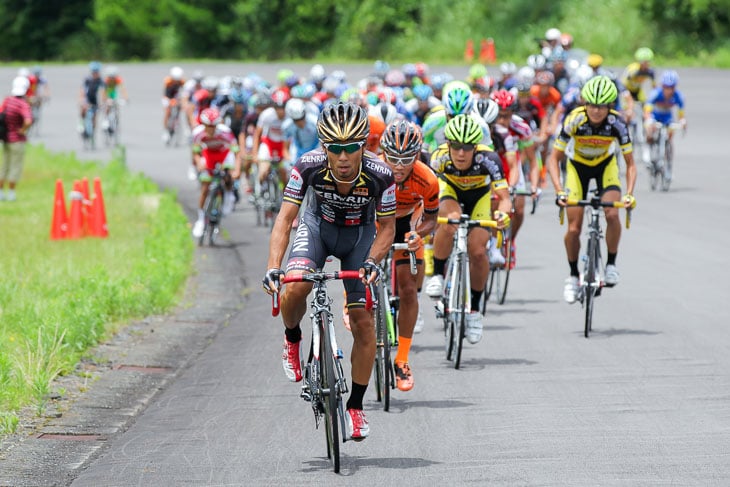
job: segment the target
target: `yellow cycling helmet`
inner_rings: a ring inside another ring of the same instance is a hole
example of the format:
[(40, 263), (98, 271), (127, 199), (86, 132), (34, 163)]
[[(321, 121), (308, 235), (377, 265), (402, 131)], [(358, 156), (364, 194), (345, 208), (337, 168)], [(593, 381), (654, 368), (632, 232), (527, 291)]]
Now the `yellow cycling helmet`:
[(587, 63), (591, 68), (596, 69), (602, 65), (604, 60), (602, 56), (599, 54), (594, 53), (589, 55), (587, 59)]

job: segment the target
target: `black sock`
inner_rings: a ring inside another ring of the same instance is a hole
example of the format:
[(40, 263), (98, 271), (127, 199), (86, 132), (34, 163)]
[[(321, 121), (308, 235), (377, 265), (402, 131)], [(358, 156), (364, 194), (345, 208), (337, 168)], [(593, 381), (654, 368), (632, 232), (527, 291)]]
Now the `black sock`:
[(291, 329), (285, 327), (285, 336), (287, 341), (291, 343), (297, 343), (301, 340), (302, 334), (301, 328), (298, 324), (295, 328)]
[(346, 409), (356, 409), (363, 410), (363, 398), (367, 389), (367, 385), (356, 384), (353, 380), (351, 393), (346, 405)]
[(471, 289), (471, 311), (479, 311), (480, 309), (480, 303), (483, 292), (483, 290), (477, 290)]
[(617, 254), (618, 253), (609, 253), (611, 252), (607, 253), (607, 265), (615, 265)]
[(445, 273), (445, 267), (446, 259), (439, 259), (434, 257), (433, 260), (434, 267), (433, 271), (433, 275), (439, 275), (443, 276)]
[(578, 263), (577, 261), (569, 261), (570, 271), (570, 275), (574, 277), (578, 277), (579, 276)]

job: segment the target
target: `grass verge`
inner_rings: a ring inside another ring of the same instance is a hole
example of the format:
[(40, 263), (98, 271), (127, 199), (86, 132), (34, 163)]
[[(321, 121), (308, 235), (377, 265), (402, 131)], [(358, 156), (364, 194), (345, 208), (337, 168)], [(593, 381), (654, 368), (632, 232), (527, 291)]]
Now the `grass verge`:
[[(0, 282), (0, 433), (11, 433), (17, 425), (17, 410), (33, 404), (38, 414), (42, 414), (54, 378), (72, 371), (84, 352), (112, 333), (125, 321), (169, 310), (178, 300), (184, 283), (192, 268), (193, 243), (189, 237), (187, 221), (172, 192), (160, 193), (156, 185), (141, 174), (130, 174), (122, 162), (115, 160), (106, 165), (82, 163), (71, 154), (53, 154), (40, 147), (28, 146), (23, 176), (18, 186), (18, 201), (0, 203), (0, 220), (3, 230), (0, 234), (0, 265), (4, 278)], [(101, 178), (110, 237), (52, 241), (49, 237), (56, 179), (62, 178), (66, 192), (71, 190), (73, 181), (85, 177), (91, 181), (96, 176)]]

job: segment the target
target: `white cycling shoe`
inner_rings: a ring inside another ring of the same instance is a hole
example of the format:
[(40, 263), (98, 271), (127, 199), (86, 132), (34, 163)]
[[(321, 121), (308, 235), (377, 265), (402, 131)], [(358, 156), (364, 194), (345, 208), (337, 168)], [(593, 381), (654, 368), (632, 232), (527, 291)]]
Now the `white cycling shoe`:
[(442, 297), (444, 284), (444, 277), (441, 275), (433, 275), (429, 280), (426, 286), (425, 291), (428, 296), (432, 298), (438, 298)]

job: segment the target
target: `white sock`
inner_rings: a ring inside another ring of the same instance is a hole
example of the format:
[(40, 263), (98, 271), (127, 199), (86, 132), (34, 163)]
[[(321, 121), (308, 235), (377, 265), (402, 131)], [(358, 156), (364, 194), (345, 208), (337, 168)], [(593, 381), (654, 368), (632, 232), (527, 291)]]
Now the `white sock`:
[(205, 213), (203, 209), (198, 209), (198, 220), (202, 221), (203, 219), (204, 221)]

